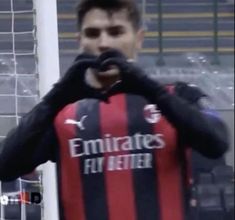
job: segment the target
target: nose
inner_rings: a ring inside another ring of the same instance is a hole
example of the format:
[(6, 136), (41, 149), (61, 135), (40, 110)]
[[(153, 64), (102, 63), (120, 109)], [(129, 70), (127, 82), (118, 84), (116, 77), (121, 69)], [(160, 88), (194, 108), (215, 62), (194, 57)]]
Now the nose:
[(110, 49), (114, 46), (113, 43), (114, 43), (112, 37), (107, 34), (109, 33), (104, 32), (102, 33), (101, 33), (99, 41), (99, 45), (98, 46), (99, 52), (101, 52), (101, 53), (106, 51)]

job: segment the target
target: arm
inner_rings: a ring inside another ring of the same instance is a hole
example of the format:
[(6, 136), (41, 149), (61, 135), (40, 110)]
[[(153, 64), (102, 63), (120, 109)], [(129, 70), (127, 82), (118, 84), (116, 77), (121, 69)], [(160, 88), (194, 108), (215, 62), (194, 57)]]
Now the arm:
[[(104, 59), (101, 61), (103, 69), (105, 69), (112, 65), (115, 65), (119, 68), (121, 81), (120, 85), (123, 92), (135, 94), (143, 96), (151, 103), (157, 104), (162, 113), (168, 120), (171, 123), (176, 127), (178, 131), (184, 138), (188, 144), (189, 144), (206, 157), (215, 158), (220, 157), (228, 148), (228, 137), (225, 125), (219, 118), (211, 114), (208, 114), (198, 109), (195, 105), (196, 101), (198, 101), (200, 97), (195, 96), (193, 101), (188, 101), (186, 97), (190, 97), (190, 93), (196, 94), (200, 94), (198, 90), (193, 89), (185, 86), (185, 92), (178, 90), (176, 94), (171, 94), (159, 83), (148, 76), (137, 66), (133, 63), (127, 62), (127, 59), (120, 52), (113, 50), (107, 51), (105, 55), (103, 55)], [(116, 89), (111, 87), (110, 93), (112, 93), (112, 89)]]
[(84, 79), (86, 70), (91, 66), (96, 66), (96, 57), (84, 54), (78, 56), (73, 64), (60, 81), (56, 83), (49, 93), (44, 97), (42, 102), (37, 105), (33, 110), (23, 117), (18, 127), (11, 131), (6, 138), (0, 145), (0, 180), (11, 180), (33, 170), (36, 166), (49, 160), (55, 161), (56, 136), (53, 127), (53, 122), (55, 117), (60, 110), (68, 104), (87, 97), (102, 98), (103, 95), (98, 92), (87, 85), (86, 84)]
[[(180, 135), (182, 136), (186, 143), (199, 152), (203, 155), (210, 158), (217, 158), (223, 155), (228, 148), (228, 137), (227, 130), (225, 125), (220, 118), (213, 114), (210, 114), (202, 109), (199, 109), (195, 102), (193, 105), (192, 103), (176, 94), (169, 94), (161, 85), (156, 82), (154, 82), (157, 89), (152, 91), (157, 93), (150, 95), (148, 95), (148, 99), (157, 104), (162, 113), (177, 129)], [(188, 87), (187, 93), (193, 92)]]
[[(148, 98), (152, 101), (157, 104), (161, 111), (165, 116), (178, 130), (180, 134), (183, 138), (187, 144), (188, 144), (203, 155), (209, 158), (217, 158), (223, 155), (227, 150), (229, 145), (228, 141), (228, 137), (227, 130), (225, 125), (220, 118), (212, 114), (209, 114), (198, 106), (195, 99), (193, 104), (193, 102), (188, 100), (181, 96), (177, 95), (177, 89), (175, 94), (169, 94), (158, 82), (153, 82), (155, 89), (150, 90), (155, 93), (148, 94)], [(190, 93), (194, 93), (198, 89), (188, 87), (186, 92), (188, 96)], [(197, 101), (202, 97), (198, 97)]]
[[(228, 137), (227, 130), (225, 125), (220, 118), (213, 114), (210, 114), (202, 109), (198, 104), (198, 102), (202, 96), (195, 97), (194, 93), (195, 94), (199, 95), (200, 91), (196, 88), (191, 88), (185, 85), (184, 89), (179, 95), (179, 90), (176, 86), (176, 94), (169, 94), (158, 82), (153, 82), (155, 85), (155, 89), (152, 90), (153, 94), (148, 94), (148, 98), (153, 101), (157, 104), (161, 111), (165, 116), (178, 130), (180, 134), (183, 138), (187, 144), (188, 144), (203, 155), (209, 158), (217, 158), (223, 155), (227, 150), (229, 145), (228, 141)], [(182, 93), (186, 93), (188, 98), (186, 98)], [(189, 100), (191, 93), (192, 95), (191, 100)]]
[(159, 107), (171, 123), (176, 127), (177, 127), (180, 134), (185, 142), (203, 155), (210, 158), (217, 158), (223, 155), (223, 153), (227, 150), (229, 145), (228, 140), (228, 135), (226, 127), (222, 120), (218, 116), (208, 109), (204, 109), (199, 103), (200, 99), (206, 96), (197, 88), (188, 86), (184, 83), (177, 83), (175, 89), (175, 95), (171, 95), (168, 93), (164, 94), (156, 101)]

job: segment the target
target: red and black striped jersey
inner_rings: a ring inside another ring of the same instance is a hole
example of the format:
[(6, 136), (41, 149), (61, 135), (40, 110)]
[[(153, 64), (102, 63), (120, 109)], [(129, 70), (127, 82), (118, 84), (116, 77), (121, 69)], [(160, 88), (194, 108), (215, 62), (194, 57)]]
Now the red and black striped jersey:
[(161, 113), (157, 106), (149, 103), (142, 97), (133, 95), (119, 94), (110, 98), (110, 102), (106, 103), (91, 99), (83, 100), (65, 107), (57, 116), (55, 120), (55, 126), (59, 142), (58, 179), (60, 195), (61, 219), (66, 220), (185, 220), (185, 192), (187, 187), (186, 178), (186, 150), (180, 146), (180, 141), (176, 130)]
[[(150, 104), (142, 97), (134, 95), (118, 94), (109, 98), (109, 104), (95, 99), (86, 99), (67, 106), (62, 110), (55, 110), (54, 106), (44, 101), (35, 106), (29, 113), (22, 118), (19, 125), (11, 131), (0, 145), (0, 180), (9, 181), (30, 172), (38, 166), (50, 160), (57, 163), (58, 184), (60, 204), (60, 220), (186, 220), (185, 213), (187, 212), (188, 182), (190, 175), (187, 157), (188, 149), (194, 149), (209, 158), (217, 158), (222, 156), (229, 146), (226, 126), (220, 118), (212, 112), (202, 107), (199, 102), (204, 95), (199, 89), (190, 87), (182, 82), (175, 85), (167, 87), (169, 92), (164, 94), (156, 100), (155, 104)], [(187, 143), (191, 148), (185, 148)]]

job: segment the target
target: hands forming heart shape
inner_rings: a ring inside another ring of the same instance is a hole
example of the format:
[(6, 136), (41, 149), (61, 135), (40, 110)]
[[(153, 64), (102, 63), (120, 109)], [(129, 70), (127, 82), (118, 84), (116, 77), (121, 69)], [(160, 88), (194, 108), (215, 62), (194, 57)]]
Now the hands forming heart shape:
[[(70, 84), (70, 88), (74, 88), (74, 92), (76, 92), (76, 87), (80, 95), (84, 94), (84, 98), (96, 98), (101, 99), (105, 97), (108, 98), (113, 88), (121, 84), (123, 85), (129, 81), (127, 76), (131, 72), (136, 72), (133, 67), (134, 67), (122, 53), (116, 50), (112, 49), (105, 52), (98, 56), (93, 55), (85, 53), (78, 55), (75, 60), (73, 64), (61, 80), (62, 83)], [(132, 69), (132, 71), (129, 70)]]
[(105, 101), (107, 102), (112, 93), (118, 88), (118, 92), (136, 94), (144, 96), (148, 95), (152, 92), (150, 90), (155, 84), (143, 71), (132, 62), (128, 62), (128, 59), (119, 51), (113, 49), (102, 53), (99, 57), (85, 53), (78, 55), (72, 65), (61, 79), (55, 84), (53, 89), (44, 97), (44, 100), (48, 102), (52, 105), (61, 108), (66, 105), (86, 98), (93, 98)]
[(87, 54), (82, 54), (78, 55), (75, 61), (82, 61), (85, 59), (89, 59), (91, 62), (91, 66), (86, 69), (84, 79), (86, 84), (91, 87), (98, 90), (102, 90), (103, 94), (105, 93), (116, 84), (120, 83), (120, 70), (119, 66), (115, 65), (106, 65), (105, 62), (111, 58), (122, 60), (122, 62), (126, 62), (127, 58), (120, 52), (116, 50), (109, 50), (98, 57), (93, 55)]

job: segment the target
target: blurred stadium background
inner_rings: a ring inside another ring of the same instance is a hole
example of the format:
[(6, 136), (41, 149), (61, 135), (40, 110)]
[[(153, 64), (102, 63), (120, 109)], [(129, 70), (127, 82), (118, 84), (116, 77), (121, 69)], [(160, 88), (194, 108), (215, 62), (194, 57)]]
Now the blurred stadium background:
[[(211, 108), (218, 110), (221, 115), (226, 122), (231, 134), (231, 148), (224, 158), (216, 160), (209, 160), (193, 152), (193, 179), (191, 206), (192, 212), (191, 220), (234, 220), (234, 0), (136, 0), (143, 14), (143, 25), (146, 30), (144, 46), (140, 54), (139, 61), (151, 75), (163, 81), (172, 82), (180, 80), (200, 86), (211, 98)], [(21, 116), (30, 110), (39, 100), (39, 90), (38, 81), (41, 75), (38, 71), (37, 36), (37, 28), (35, 20), (36, 11), (32, 0), (0, 0), (0, 141), (4, 139), (8, 131), (17, 124)], [(57, 0), (59, 39), (59, 54), (61, 75), (65, 72), (77, 53), (78, 44), (76, 36), (76, 18), (74, 14), (74, 6), (78, 0)], [(42, 219), (43, 202), (41, 206), (28, 204), (0, 206), (0, 220), (32, 220)], [(25, 190), (36, 191), (43, 191), (41, 182), (42, 172), (36, 172), (25, 176), (9, 183), (0, 183), (0, 194), (7, 193), (13, 195)]]

